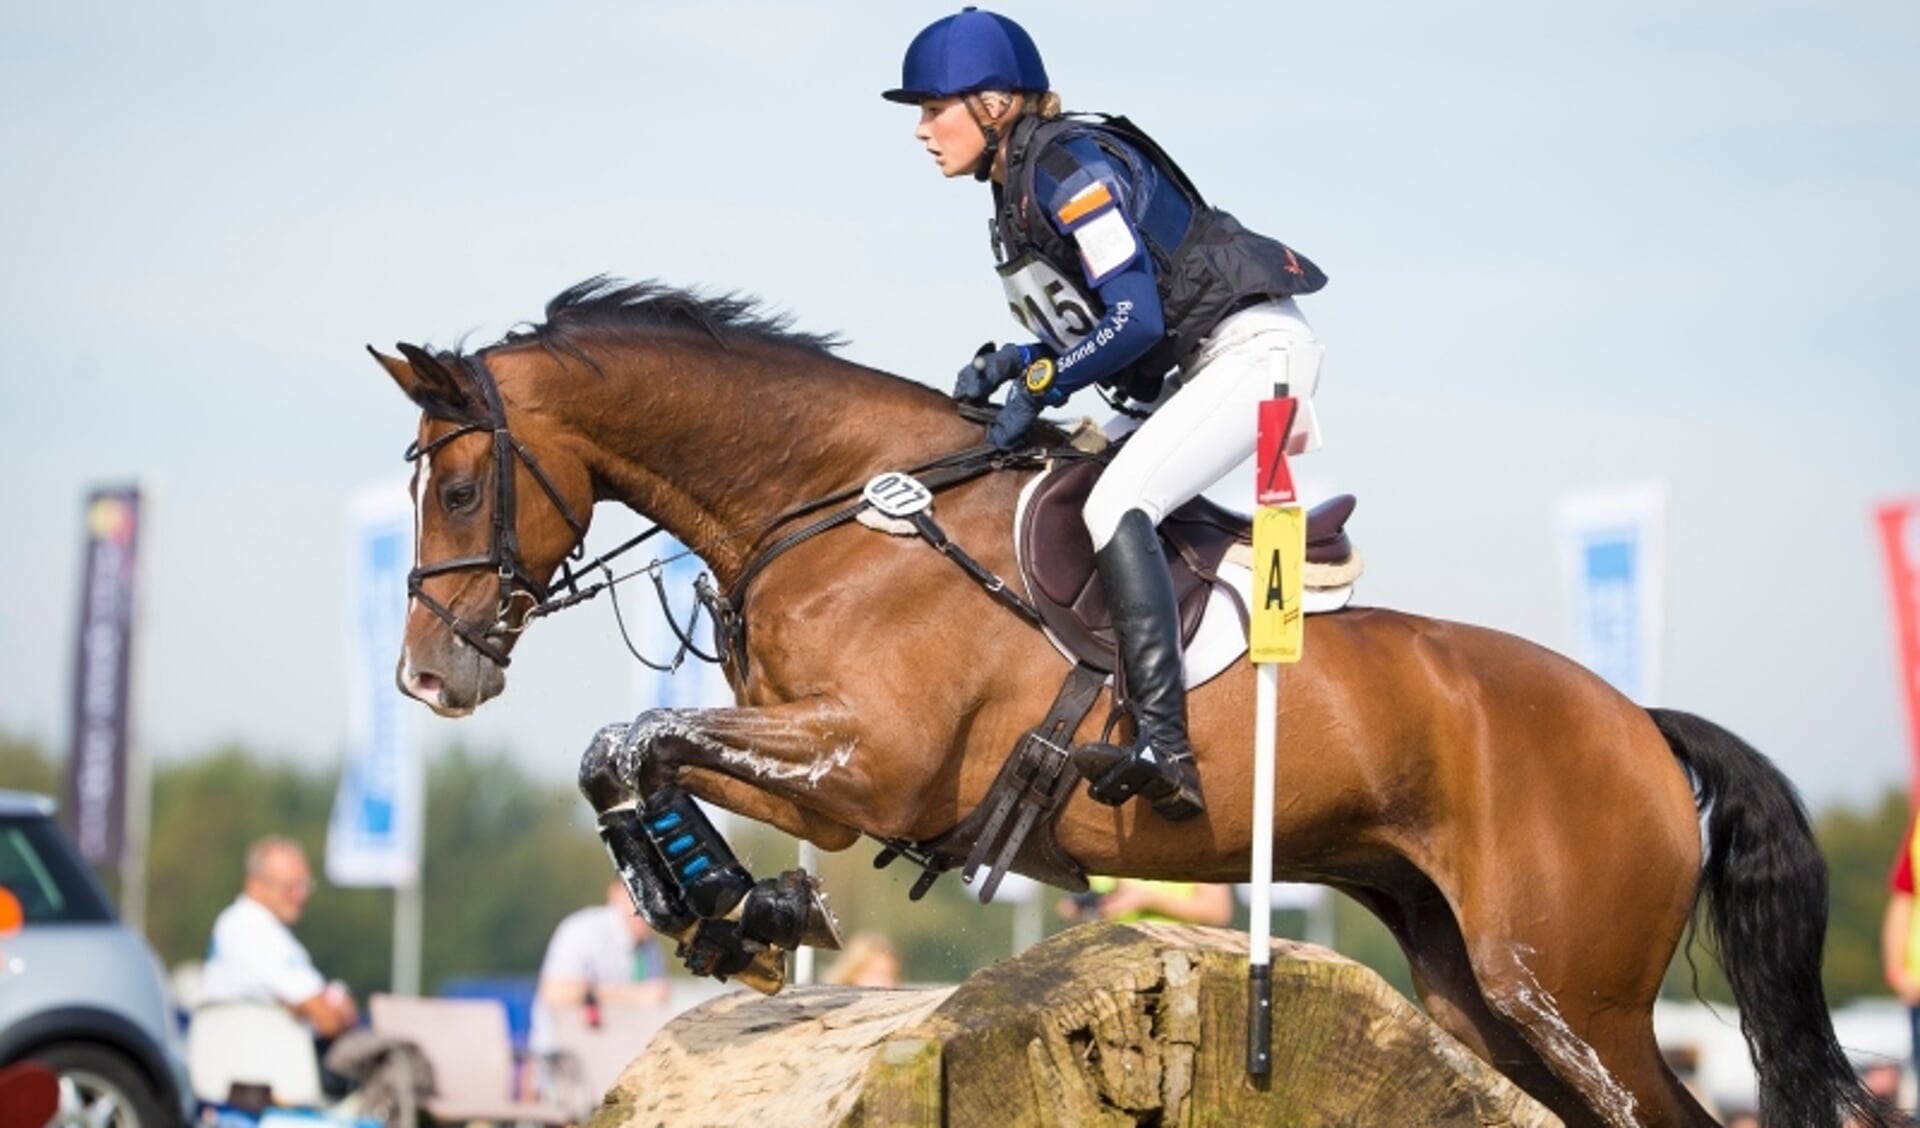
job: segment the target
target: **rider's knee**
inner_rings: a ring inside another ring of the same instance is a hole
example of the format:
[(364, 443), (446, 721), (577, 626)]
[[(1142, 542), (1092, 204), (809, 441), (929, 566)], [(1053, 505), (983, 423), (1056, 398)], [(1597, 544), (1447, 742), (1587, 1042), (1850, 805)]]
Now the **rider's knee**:
[(1113, 538), (1128, 513), (1138, 511), (1147, 517), (1150, 527), (1157, 526), (1163, 514), (1150, 502), (1120, 491), (1104, 494), (1097, 485), (1083, 506), (1082, 513), (1096, 552), (1105, 547)]

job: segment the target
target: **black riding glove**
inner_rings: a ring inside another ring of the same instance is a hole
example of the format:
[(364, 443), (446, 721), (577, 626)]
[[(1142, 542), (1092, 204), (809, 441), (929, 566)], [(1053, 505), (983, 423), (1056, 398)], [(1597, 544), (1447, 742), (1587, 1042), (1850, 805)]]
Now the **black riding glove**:
[(1020, 375), (1030, 358), (1030, 350), (1020, 344), (997, 347), (989, 341), (978, 351), (973, 359), (958, 372), (952, 398), (963, 403), (983, 405), (1000, 386)]

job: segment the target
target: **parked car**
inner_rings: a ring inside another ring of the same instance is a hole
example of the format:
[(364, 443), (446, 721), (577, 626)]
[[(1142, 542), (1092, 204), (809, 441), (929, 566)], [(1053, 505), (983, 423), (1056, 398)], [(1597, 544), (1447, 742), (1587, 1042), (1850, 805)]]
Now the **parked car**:
[(191, 1119), (194, 1108), (181, 1042), (159, 960), (143, 938), (120, 922), (107, 895), (56, 822), (54, 802), (44, 796), (0, 790), (0, 915), (17, 929), (0, 936), (0, 1065), (30, 1060), (43, 1063), (60, 1075), (62, 1107), (55, 1125), (87, 1125), (96, 1128), (173, 1128)]

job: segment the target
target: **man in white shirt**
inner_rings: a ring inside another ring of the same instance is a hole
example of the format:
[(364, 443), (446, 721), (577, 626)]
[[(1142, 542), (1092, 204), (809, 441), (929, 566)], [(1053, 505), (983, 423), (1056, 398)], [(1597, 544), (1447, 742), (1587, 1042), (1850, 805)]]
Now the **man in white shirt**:
[(530, 1049), (537, 1054), (552, 1053), (551, 1013), (566, 1008), (606, 1004), (665, 1005), (670, 992), (661, 944), (643, 918), (638, 915), (622, 882), (610, 882), (605, 903), (577, 910), (561, 920), (549, 942), (540, 970), (529, 1040)]
[(358, 1024), (359, 1013), (350, 992), (339, 981), (327, 982), (315, 967), (308, 952), (289, 929), (300, 919), (313, 884), (303, 848), (288, 838), (270, 835), (255, 842), (248, 848), (243, 892), (216, 920), (203, 973), (203, 1002), (249, 1001), (280, 1004), (306, 1021), (323, 1042)]

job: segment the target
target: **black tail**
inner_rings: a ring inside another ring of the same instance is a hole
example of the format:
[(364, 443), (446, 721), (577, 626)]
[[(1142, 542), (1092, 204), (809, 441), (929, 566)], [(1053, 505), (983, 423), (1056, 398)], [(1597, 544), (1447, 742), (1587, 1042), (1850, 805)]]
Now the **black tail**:
[(1693, 773), (1708, 820), (1708, 839), (1702, 886), (1717, 954), (1733, 990), (1758, 1080), (1762, 1124), (1798, 1128), (1839, 1124), (1850, 1115), (1865, 1125), (1883, 1122), (1874, 1102), (1859, 1082), (1833, 1032), (1820, 976), (1828, 907), (1827, 870), (1804, 809), (1791, 783), (1760, 753), (1728, 730), (1693, 714), (1652, 708), (1650, 715), (1682, 763)]

